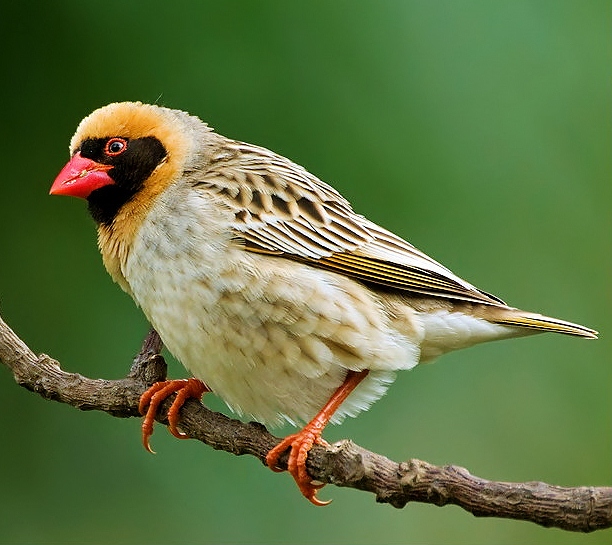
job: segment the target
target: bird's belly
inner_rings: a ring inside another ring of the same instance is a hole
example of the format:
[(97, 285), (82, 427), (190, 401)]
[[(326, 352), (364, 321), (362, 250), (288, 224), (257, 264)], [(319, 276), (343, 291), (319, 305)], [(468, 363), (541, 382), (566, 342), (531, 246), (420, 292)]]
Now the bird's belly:
[(418, 361), (418, 347), (390, 326), (387, 316), (376, 300), (360, 285), (344, 278), (281, 258), (262, 257), (236, 249), (227, 249), (222, 259), (213, 264), (203, 256), (194, 256), (189, 260), (159, 260), (159, 241), (154, 248), (137, 248), (128, 261), (126, 276), (134, 297), (172, 354), (196, 377), (202, 380), (235, 411), (266, 423), (277, 424), (285, 420), (295, 423), (307, 421), (314, 416), (344, 379), (348, 370), (372, 369), (370, 374), (341, 407), (334, 420), (339, 421), (346, 415), (355, 415), (381, 396), (393, 378), (393, 370), (413, 367)]

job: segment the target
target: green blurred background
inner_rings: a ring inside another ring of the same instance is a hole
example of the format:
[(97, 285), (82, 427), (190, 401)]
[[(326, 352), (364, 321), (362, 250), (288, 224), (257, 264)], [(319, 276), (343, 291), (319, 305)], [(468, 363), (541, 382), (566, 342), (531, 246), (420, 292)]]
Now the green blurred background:
[[(94, 227), (81, 201), (47, 197), (51, 182), (67, 159), (67, 144), (79, 120), (95, 108), (115, 100), (155, 101), (199, 115), (224, 135), (269, 147), (295, 160), (346, 194), (357, 210), (403, 236), (465, 278), (515, 305), (599, 328), (602, 340), (591, 342), (551, 335), (489, 344), (445, 356), (437, 364), (402, 373), (388, 395), (362, 416), (326, 431), (328, 441), (346, 437), (397, 460), (418, 457), (437, 464), (456, 463), (483, 477), (500, 480), (539, 480), (567, 486), (612, 484), (611, 245), (611, 181), (612, 5), (610, 1), (372, 1), (301, 2), (67, 1), (3, 3), (0, 9), (1, 78), (0, 312), (33, 349), (57, 357), (65, 368), (92, 377), (116, 378), (125, 375), (148, 327), (140, 313), (104, 272), (95, 244)], [(583, 536), (519, 522), (477, 519), (457, 508), (413, 504), (400, 511), (377, 504), (365, 493), (328, 487), (319, 496), (335, 500), (329, 508), (314, 508), (301, 497), (290, 478), (264, 469), (258, 461), (217, 452), (196, 442), (174, 440), (161, 426), (153, 438), (156, 457), (141, 448), (138, 419), (122, 420), (49, 402), (17, 386), (6, 369), (0, 372), (0, 543), (520, 543), (610, 543), (610, 531)], [(186, 373), (175, 361), (169, 371), (174, 378)], [(220, 410), (225, 407), (211, 396), (206, 402)]]

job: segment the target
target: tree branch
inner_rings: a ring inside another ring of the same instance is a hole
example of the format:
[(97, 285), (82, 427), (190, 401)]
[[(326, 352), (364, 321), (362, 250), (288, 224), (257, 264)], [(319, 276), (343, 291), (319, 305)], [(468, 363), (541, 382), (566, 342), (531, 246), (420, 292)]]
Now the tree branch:
[[(376, 495), (376, 501), (400, 508), (413, 501), (442, 505), (455, 504), (477, 516), (498, 517), (530, 521), (543, 526), (550, 526), (578, 532), (586, 532), (612, 527), (612, 487), (587, 487), (563, 488), (539, 482), (511, 483), (488, 481), (471, 475), (466, 469), (455, 466), (437, 466), (415, 459), (397, 463), (381, 455), (368, 451), (348, 440), (344, 440), (328, 447), (314, 446), (308, 455), (307, 468), (312, 477), (320, 482), (372, 492)], [(11, 370), (18, 384), (46, 398), (71, 405), (82, 410), (100, 410), (117, 417), (139, 416), (138, 403), (141, 395), (152, 383), (166, 378), (166, 364), (160, 353), (162, 345), (156, 331), (150, 332), (127, 377), (120, 380), (90, 379), (78, 374), (63, 372), (58, 362), (46, 355), (36, 356), (0, 317), (0, 361)], [(191, 398), (181, 410), (180, 427), (192, 438), (200, 440), (214, 448), (238, 455), (251, 454), (265, 464), (266, 453), (281, 440), (270, 434), (263, 425), (254, 422), (244, 423), (209, 410)], [(163, 403), (158, 421), (166, 424), (165, 416), (173, 397)], [(286, 467), (286, 457), (281, 460), (280, 467)]]

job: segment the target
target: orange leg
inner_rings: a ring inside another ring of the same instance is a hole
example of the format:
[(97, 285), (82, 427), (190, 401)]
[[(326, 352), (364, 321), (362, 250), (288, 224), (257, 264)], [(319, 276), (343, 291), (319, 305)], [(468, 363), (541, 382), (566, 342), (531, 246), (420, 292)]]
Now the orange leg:
[(328, 505), (331, 501), (320, 501), (316, 496), (317, 491), (325, 485), (313, 485), (305, 465), (308, 453), (314, 444), (328, 445), (321, 437), (322, 431), (338, 408), (355, 388), (368, 374), (368, 369), (359, 372), (349, 371), (344, 381), (332, 395), (328, 401), (315, 417), (298, 433), (287, 436), (275, 447), (268, 452), (266, 459), (267, 465), (274, 471), (283, 471), (277, 468), (279, 458), (287, 449), (291, 448), (287, 469), (293, 477), (304, 496), (314, 505), (321, 506)]
[(153, 453), (149, 443), (149, 439), (153, 432), (153, 427), (156, 415), (160, 404), (168, 397), (174, 393), (178, 393), (168, 412), (169, 430), (176, 437), (182, 439), (188, 438), (188, 436), (178, 430), (179, 413), (181, 408), (187, 399), (191, 397), (200, 400), (204, 393), (211, 391), (202, 381), (194, 378), (189, 379), (172, 380), (157, 382), (141, 395), (139, 406), (139, 410), (141, 414), (145, 416), (142, 425), (142, 439), (143, 445), (149, 452)]

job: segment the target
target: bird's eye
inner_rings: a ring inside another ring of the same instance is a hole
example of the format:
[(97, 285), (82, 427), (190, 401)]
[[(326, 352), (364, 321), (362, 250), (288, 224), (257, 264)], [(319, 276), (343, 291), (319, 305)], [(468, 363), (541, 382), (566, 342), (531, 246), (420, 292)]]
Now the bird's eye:
[(104, 149), (104, 153), (108, 156), (115, 156), (119, 155), (124, 152), (127, 148), (127, 140), (122, 138), (110, 138), (106, 144)]

